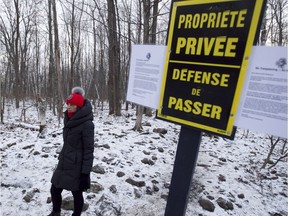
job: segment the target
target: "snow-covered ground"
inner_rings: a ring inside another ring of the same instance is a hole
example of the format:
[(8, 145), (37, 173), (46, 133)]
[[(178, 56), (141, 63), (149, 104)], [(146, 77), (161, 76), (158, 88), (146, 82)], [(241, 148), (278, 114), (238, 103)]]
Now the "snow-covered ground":
[[(135, 123), (135, 110), (122, 111), (122, 117), (108, 116), (108, 110), (101, 111), (97, 107), (94, 114), (95, 132), (94, 170), (91, 174), (93, 190), (84, 193), (85, 202), (90, 206), (82, 215), (92, 215), (159, 216), (164, 215), (180, 129), (178, 125), (150, 117), (143, 116), (143, 132), (138, 132), (131, 130)], [(288, 216), (288, 200), (287, 161), (281, 161), (274, 167), (268, 170), (269, 163), (265, 169), (260, 169), (270, 149), (270, 141), (265, 134), (261, 134), (250, 131), (247, 136), (244, 130), (238, 129), (235, 140), (225, 140), (219, 137), (211, 137), (203, 135), (190, 193), (187, 204), (186, 216), (234, 215), (245, 216)], [(36, 107), (29, 108), (26, 112), (26, 123), (20, 118), (22, 109), (16, 109), (11, 105), (5, 107), (4, 118), (5, 123), (0, 125), (1, 143), (0, 147), (1, 161), (1, 193), (0, 214), (4, 216), (44, 216), (50, 213), (52, 206), (50, 202), (50, 181), (54, 167), (57, 163), (57, 156), (62, 144), (62, 121), (59, 126), (57, 118), (47, 111), (47, 117), (48, 131), (45, 139), (39, 139), (37, 128), (39, 124), (38, 116)], [(280, 141), (271, 159), (275, 162), (279, 156), (282, 145)], [(203, 200), (215, 209), (210, 211), (203, 209), (200, 204)], [(161, 134), (154, 130), (159, 128), (166, 129), (167, 133)], [(63, 209), (62, 215), (71, 215), (72, 211)], [(71, 192), (63, 191), (63, 199), (71, 195)]]

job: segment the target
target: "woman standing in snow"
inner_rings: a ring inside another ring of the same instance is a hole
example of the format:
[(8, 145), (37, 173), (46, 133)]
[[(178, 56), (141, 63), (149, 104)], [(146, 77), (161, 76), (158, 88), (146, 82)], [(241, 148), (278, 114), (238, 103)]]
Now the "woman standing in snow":
[(87, 190), (90, 186), (90, 173), (93, 163), (94, 139), (94, 129), (92, 107), (90, 102), (86, 99), (84, 99), (84, 90), (80, 87), (74, 87), (72, 90), (72, 94), (66, 99), (67, 109), (65, 112), (63, 134), (63, 147), (58, 158), (59, 159), (57, 167), (51, 179), (52, 186), (51, 187), (51, 196), (53, 207), (53, 211), (48, 216), (60, 216), (62, 198), (61, 194), (64, 189), (71, 191), (74, 199), (74, 211), (72, 216), (80, 216), (84, 204), (83, 191)]

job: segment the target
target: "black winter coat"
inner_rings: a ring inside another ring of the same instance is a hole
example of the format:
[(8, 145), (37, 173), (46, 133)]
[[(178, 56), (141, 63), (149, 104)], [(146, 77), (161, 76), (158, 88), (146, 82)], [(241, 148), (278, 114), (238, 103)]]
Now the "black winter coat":
[(57, 167), (52, 176), (51, 182), (55, 187), (65, 189), (71, 191), (75, 191), (79, 190), (80, 178), (81, 173), (85, 174), (89, 174), (91, 170), (93, 164), (94, 140), (94, 129), (92, 108), (91, 103), (87, 100), (85, 100), (84, 106), (80, 109), (69, 119), (67, 115), (67, 110), (65, 113), (63, 133), (63, 138), (64, 142), (63, 147), (59, 155), (58, 159), (59, 159)]

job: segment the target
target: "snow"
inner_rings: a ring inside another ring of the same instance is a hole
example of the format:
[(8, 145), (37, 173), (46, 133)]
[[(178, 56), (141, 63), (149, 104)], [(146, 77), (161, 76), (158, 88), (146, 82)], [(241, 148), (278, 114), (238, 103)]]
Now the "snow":
[[(82, 215), (96, 215), (95, 211), (99, 211), (99, 200), (103, 194), (121, 211), (121, 215), (134, 216), (157, 216), (164, 215), (177, 145), (181, 126), (151, 117), (143, 116), (143, 132), (138, 132), (131, 130), (135, 123), (135, 110), (122, 111), (122, 116), (118, 117), (108, 115), (108, 108), (102, 111), (98, 107), (94, 113), (95, 139), (94, 164), (104, 168), (105, 174), (91, 172), (92, 184), (99, 184), (105, 189), (95, 194), (90, 191), (84, 193), (85, 203), (89, 203), (89, 207)], [(279, 162), (275, 167), (268, 169), (269, 165), (264, 169), (260, 169), (269, 151), (270, 142), (267, 135), (250, 131), (246, 138), (245, 131), (239, 128), (233, 141), (214, 136), (203, 135), (190, 193), (187, 202), (186, 216), (203, 215), (207, 216), (214, 215), (224, 216), (229, 215), (251, 216), (288, 215), (288, 202), (287, 159)], [(57, 156), (62, 144), (62, 121), (59, 126), (57, 118), (47, 111), (47, 135), (45, 139), (39, 139), (37, 129), (40, 124), (36, 107), (29, 108), (26, 112), (26, 123), (20, 119), (22, 109), (15, 109), (13, 104), (5, 106), (4, 123), (0, 125), (1, 143), (0, 147), (1, 161), (1, 193), (0, 214), (4, 216), (29, 216), (48, 215), (52, 207), (51, 203), (47, 203), (50, 196), (50, 181), (54, 168), (57, 163)], [(214, 212), (210, 212), (202, 208), (198, 202), (200, 198), (209, 199), (215, 206)], [(216, 200), (221, 197), (232, 202), (233, 210), (225, 210), (218, 205)], [(145, 182), (145, 186), (141, 187), (134, 186), (126, 182), (128, 178)], [(274, 162), (278, 157), (282, 145), (278, 145), (272, 158)], [(163, 135), (152, 131), (157, 128), (167, 128), (167, 133)], [(34, 192), (34, 196), (29, 202), (25, 201), (24, 196)], [(71, 195), (70, 191), (62, 191), (63, 198)], [(145, 164), (141, 161), (146, 158), (155, 164)], [(62, 215), (71, 215), (73, 211), (63, 210)], [(126, 175), (120, 177), (116, 176), (118, 172), (122, 172)], [(116, 192), (110, 189), (113, 184)]]

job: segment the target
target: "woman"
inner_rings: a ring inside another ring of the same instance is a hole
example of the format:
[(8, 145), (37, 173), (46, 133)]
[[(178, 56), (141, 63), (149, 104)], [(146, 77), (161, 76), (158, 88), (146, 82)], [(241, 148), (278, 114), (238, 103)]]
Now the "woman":
[(72, 94), (66, 99), (67, 109), (65, 112), (63, 134), (63, 147), (58, 158), (59, 159), (57, 167), (51, 179), (52, 186), (51, 187), (51, 195), (53, 207), (53, 211), (48, 216), (60, 216), (62, 198), (61, 194), (64, 189), (71, 191), (74, 199), (74, 211), (72, 216), (80, 216), (81, 214), (84, 202), (83, 195), (83, 191), (87, 190), (90, 186), (90, 173), (93, 163), (94, 139), (94, 129), (92, 107), (90, 102), (84, 98), (84, 90), (79, 87), (74, 87), (72, 90)]

